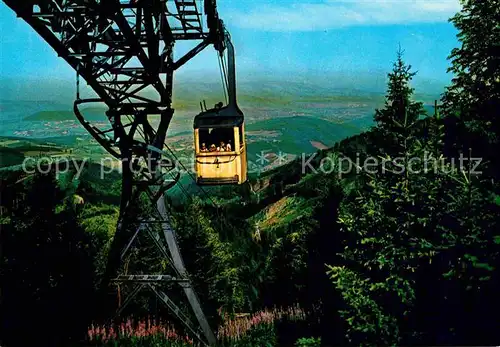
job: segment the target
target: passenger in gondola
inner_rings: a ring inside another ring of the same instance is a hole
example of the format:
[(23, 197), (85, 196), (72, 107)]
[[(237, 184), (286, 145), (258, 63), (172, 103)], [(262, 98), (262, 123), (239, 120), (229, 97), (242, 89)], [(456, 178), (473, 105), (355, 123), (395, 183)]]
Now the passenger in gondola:
[(210, 146), (210, 150), (208, 151), (212, 152), (215, 152), (216, 151), (216, 147), (215, 144), (213, 144)]
[(220, 141), (220, 145), (219, 150), (220, 151), (222, 152), (226, 150), (226, 147), (223, 141)]
[(201, 152), (208, 152), (208, 148), (207, 148), (205, 143), (202, 143)]
[(231, 140), (229, 140), (226, 146), (226, 151), (230, 152), (231, 150), (232, 152)]

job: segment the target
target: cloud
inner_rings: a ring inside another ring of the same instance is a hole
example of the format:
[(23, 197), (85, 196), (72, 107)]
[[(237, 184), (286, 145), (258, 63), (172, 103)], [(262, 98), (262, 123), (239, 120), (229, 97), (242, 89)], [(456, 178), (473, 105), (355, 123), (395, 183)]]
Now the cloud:
[(353, 26), (401, 24), (439, 22), (444, 22), (461, 9), (459, 0), (377, 0), (373, 1), (365, 0), (324, 0), (320, 2), (297, 2), (289, 0), (287, 5), (259, 5), (257, 1), (255, 6), (247, 11), (234, 9), (225, 15), (231, 25), (242, 28), (270, 31), (318, 31)]

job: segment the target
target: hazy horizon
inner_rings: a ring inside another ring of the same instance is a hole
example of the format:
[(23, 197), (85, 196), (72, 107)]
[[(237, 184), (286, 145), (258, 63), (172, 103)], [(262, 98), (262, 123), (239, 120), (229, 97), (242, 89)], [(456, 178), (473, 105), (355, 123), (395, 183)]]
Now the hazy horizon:
[[(456, 29), (447, 20), (460, 8), (458, 0), (420, 1), (401, 1), (387, 0), (373, 3), (363, 0), (338, 1), (322, 0), (305, 2), (276, 0), (268, 1), (261, 0), (249, 2), (218, 0), (219, 13), (231, 32), (236, 49), (239, 92), (255, 92), (257, 83), (282, 83), (295, 82), (319, 86), (331, 89), (350, 89), (354, 91), (383, 92), (386, 84), (386, 74), (391, 70), (399, 45), (405, 52), (405, 59), (418, 73), (413, 82), (417, 93), (439, 94), (452, 78), (446, 71), (449, 66), (448, 56), (453, 48), (457, 46)], [(0, 28), (2, 32), (9, 32), (0, 43), (0, 99), (20, 100), (25, 99), (71, 99), (74, 94), (75, 74), (71, 67), (50, 48), (25, 22), (18, 18), (4, 3), (0, 3)], [(220, 83), (217, 60), (213, 47), (209, 47), (176, 73), (177, 85), (190, 84)], [(177, 57), (190, 48), (191, 43), (179, 42), (176, 46)], [(37, 87), (42, 83), (44, 88)]]
[[(238, 80), (238, 95), (248, 95), (276, 97), (281, 94), (300, 97), (302, 95), (313, 95), (326, 97), (348, 93), (350, 95), (358, 93), (362, 96), (369, 94), (384, 94), (387, 82), (387, 72), (380, 71), (376, 73), (372, 72), (358, 73), (353, 76), (345, 73), (331, 73), (320, 76), (294, 75), (260, 76), (256, 75), (240, 76)], [(10, 77), (0, 77), (0, 100), (19, 101), (45, 101), (63, 103), (72, 103), (75, 98), (76, 89), (75, 78), (47, 78), (34, 76), (22, 78)], [(205, 97), (219, 93), (223, 96), (221, 81), (215, 78), (202, 81), (194, 74), (177, 77), (174, 82), (174, 98), (179, 97), (185, 100), (191, 100), (196, 104)], [(421, 78), (414, 81), (413, 85), (416, 89), (416, 96), (439, 96), (443, 91), (447, 84), (443, 81)], [(91, 96), (95, 93), (81, 80), (81, 91), (83, 96)]]

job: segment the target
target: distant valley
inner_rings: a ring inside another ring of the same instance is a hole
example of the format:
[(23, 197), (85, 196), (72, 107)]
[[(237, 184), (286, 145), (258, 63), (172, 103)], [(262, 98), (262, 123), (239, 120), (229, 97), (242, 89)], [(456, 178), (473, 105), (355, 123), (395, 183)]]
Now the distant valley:
[[(369, 128), (372, 124), (374, 110), (384, 104), (383, 94), (379, 93), (346, 88), (331, 88), (309, 82), (297, 82), (283, 83), (273, 80), (262, 82), (245, 82), (241, 84), (238, 94), (238, 102), (245, 115), (249, 156), (249, 161), (255, 163), (260, 158), (265, 158), (263, 170), (282, 164), (283, 157), (288, 161), (304, 153), (312, 153), (319, 149), (331, 147), (335, 142), (359, 133)], [(98, 144), (88, 135), (73, 114), (71, 98), (63, 101), (39, 100), (30, 101), (16, 100), (0, 100), (0, 120), (2, 124), (0, 135), (4, 139), (0, 144), (2, 156), (0, 166), (4, 167), (16, 162), (33, 153), (32, 141), (38, 139), (42, 142), (50, 142), (55, 139), (62, 152), (72, 150), (73, 155), (98, 157), (105, 154)], [(225, 98), (219, 85), (211, 83), (178, 83), (175, 90), (173, 106), (176, 110), (176, 114), (171, 124), (167, 143), (177, 155), (188, 157), (192, 155), (192, 119), (199, 111), (199, 101), (204, 99), (209, 108)], [(105, 108), (98, 105), (82, 109), (87, 120), (98, 127), (108, 127), (108, 122), (105, 116)], [(424, 95), (419, 98), (429, 105), (428, 109), (432, 112), (432, 102), (436, 95)], [(17, 138), (24, 146), (14, 145), (11, 138)], [(153, 124), (158, 121), (158, 117), (152, 117)], [(280, 163), (275, 162), (280, 157)]]

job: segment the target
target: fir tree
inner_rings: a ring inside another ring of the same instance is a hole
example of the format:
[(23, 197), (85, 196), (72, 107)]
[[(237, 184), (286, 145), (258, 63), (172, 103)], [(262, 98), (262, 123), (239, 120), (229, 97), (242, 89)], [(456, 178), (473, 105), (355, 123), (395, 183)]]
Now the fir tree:
[(473, 147), (476, 153), (480, 151), (485, 161), (491, 161), (494, 165), (489, 172), (498, 174), (497, 148), (500, 136), (500, 118), (497, 113), (500, 107), (500, 1), (496, 0), (480, 1), (462, 0), (463, 9), (450, 19), (459, 32), (457, 36), (460, 43), (458, 48), (453, 49), (449, 58), (452, 64), (448, 71), (454, 74), (451, 86), (448, 87), (443, 99), (444, 109), (447, 115), (457, 116), (465, 130), (455, 140), (458, 150), (468, 151), (469, 147)]
[[(346, 307), (340, 313), (346, 323), (348, 340), (355, 345), (395, 345), (422, 342), (420, 335), (429, 331), (434, 332), (423, 344), (443, 343), (435, 337), (449, 334), (450, 329), (461, 330), (461, 337), (445, 336), (447, 343), (463, 342), (484, 344), (483, 340), (468, 340), (471, 326), (478, 330), (477, 317), (471, 317), (463, 310), (458, 309), (460, 298), (466, 291), (473, 302), (484, 302), (480, 295), (473, 294), (468, 290), (480, 291), (480, 279), (487, 281), (491, 279), (493, 269), (489, 262), (495, 262), (497, 251), (488, 225), (494, 225), (495, 210), (480, 187), (470, 168), (454, 165), (442, 157), (442, 141), (444, 130), (438, 113), (428, 121), (427, 138), (423, 138), (414, 131), (418, 112), (387, 108), (377, 115), (388, 115), (378, 120), (381, 130), (391, 129), (391, 149), (376, 166), (362, 172), (367, 184), (341, 203), (338, 218), (344, 241), (343, 266), (330, 267), (329, 273), (337, 290), (342, 294)], [(387, 100), (409, 100), (407, 88), (389, 88)], [(435, 314), (442, 322), (429, 324), (429, 310), (440, 307)], [(406, 84), (394, 77), (394, 87)], [(396, 66), (404, 66), (399, 53)], [(490, 312), (487, 305), (477, 309)], [(393, 90), (399, 90), (402, 94), (396, 95)], [(432, 297), (434, 305), (427, 304)]]
[[(381, 136), (380, 139), (386, 153), (393, 154), (395, 150), (394, 146), (398, 143), (397, 134), (407, 130), (401, 126), (404, 123), (412, 124), (425, 114), (422, 102), (416, 102), (412, 100), (414, 89), (411, 87), (410, 82), (417, 72), (412, 72), (412, 67), (404, 62), (403, 57), (403, 52), (400, 47), (397, 53), (397, 58), (393, 66), (393, 71), (388, 74), (388, 85), (384, 109), (376, 109), (374, 119), (377, 125), (377, 130)], [(408, 131), (412, 128), (408, 126)]]

